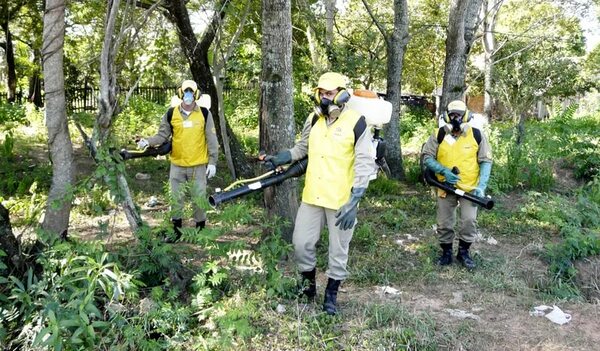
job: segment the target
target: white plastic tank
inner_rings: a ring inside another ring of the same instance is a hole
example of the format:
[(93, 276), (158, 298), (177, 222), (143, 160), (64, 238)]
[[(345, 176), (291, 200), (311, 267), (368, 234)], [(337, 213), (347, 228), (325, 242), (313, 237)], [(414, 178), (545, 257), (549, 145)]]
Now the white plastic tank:
[(376, 93), (369, 90), (362, 90), (358, 89), (354, 90), (348, 89), (351, 94), (351, 97), (346, 106), (358, 112), (364, 116), (368, 125), (379, 126), (387, 123), (390, 121), (392, 113), (392, 105), (391, 103), (380, 98)]

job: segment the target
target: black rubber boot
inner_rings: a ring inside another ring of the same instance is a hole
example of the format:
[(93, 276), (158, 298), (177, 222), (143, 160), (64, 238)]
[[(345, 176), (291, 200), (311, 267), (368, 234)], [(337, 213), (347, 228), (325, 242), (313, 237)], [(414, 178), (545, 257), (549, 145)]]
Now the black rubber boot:
[(198, 221), (200, 222), (196, 222), (196, 228), (200, 229), (201, 230), (205, 228), (206, 222), (207, 221)]
[(337, 310), (336, 303), (338, 290), (341, 282), (341, 280), (336, 280), (329, 277), (327, 286), (325, 290), (323, 309), (328, 315), (337, 315)]
[(180, 239), (182, 234), (180, 229), (182, 228), (182, 219), (172, 219), (171, 221), (173, 226), (174, 236), (174, 240), (172, 236), (167, 235), (166, 239), (165, 237), (165, 242), (169, 243), (173, 243), (178, 240)]
[(300, 284), (300, 289), (302, 289), (300, 296), (305, 296), (310, 302), (314, 301), (316, 294), (316, 267), (313, 270), (305, 272), (301, 272), (301, 276), (302, 276)]
[(476, 265), (474, 261), (470, 256), (469, 253), (469, 249), (471, 245), (471, 243), (466, 242), (460, 239), (459, 244), (459, 248), (458, 253), (456, 257), (459, 262), (466, 268), (470, 270), (475, 269)]
[(442, 253), (438, 260), (438, 265), (442, 266), (446, 266), (451, 264), (452, 262), (452, 243), (442, 243), (440, 245), (442, 249)]

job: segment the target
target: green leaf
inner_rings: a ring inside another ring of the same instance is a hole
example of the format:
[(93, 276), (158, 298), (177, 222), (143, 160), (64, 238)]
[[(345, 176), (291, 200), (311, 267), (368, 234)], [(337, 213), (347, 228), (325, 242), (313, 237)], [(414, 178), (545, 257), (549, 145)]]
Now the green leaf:
[(44, 328), (38, 333), (33, 342), (33, 345), (36, 346), (42, 345), (41, 343), (43, 342), (46, 335), (47, 335), (51, 332), (51, 328), (49, 327), (45, 327), (47, 328)]
[(109, 327), (111, 324), (110, 322), (104, 321), (95, 321), (91, 323), (92, 327), (102, 329)]
[(75, 327), (80, 325), (80, 321), (78, 320), (73, 319), (70, 319), (66, 320), (61, 320), (59, 323), (60, 327), (62, 328)]

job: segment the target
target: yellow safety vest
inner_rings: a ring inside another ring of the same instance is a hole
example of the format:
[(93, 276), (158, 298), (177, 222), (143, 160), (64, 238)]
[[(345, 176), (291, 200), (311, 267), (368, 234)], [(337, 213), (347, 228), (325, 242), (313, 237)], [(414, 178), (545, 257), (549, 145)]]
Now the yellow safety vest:
[[(473, 129), (470, 127), (455, 140), (449, 132), (438, 147), (437, 158), (438, 162), (449, 169), (451, 169), (456, 166), (460, 171), (459, 176), (461, 179), (456, 185), (457, 188), (467, 192), (471, 191), (477, 186), (479, 179), (479, 174), (478, 151), (479, 146), (473, 134)], [(437, 176), (440, 181), (445, 181), (445, 177), (438, 174)]]
[(201, 109), (194, 109), (188, 117), (184, 120), (178, 106), (173, 109), (173, 114), (171, 122), (172, 130), (173, 134), (172, 141), (171, 162), (176, 165), (186, 167), (196, 166), (203, 164), (207, 164), (209, 159), (207, 145), (205, 134), (205, 119)]
[(360, 116), (355, 110), (344, 110), (333, 124), (328, 127), (324, 118), (320, 118), (312, 127), (309, 135), (308, 146), (308, 164), (302, 198), (303, 202), (317, 206), (337, 210), (349, 199), (354, 178), (355, 142), (354, 128)]

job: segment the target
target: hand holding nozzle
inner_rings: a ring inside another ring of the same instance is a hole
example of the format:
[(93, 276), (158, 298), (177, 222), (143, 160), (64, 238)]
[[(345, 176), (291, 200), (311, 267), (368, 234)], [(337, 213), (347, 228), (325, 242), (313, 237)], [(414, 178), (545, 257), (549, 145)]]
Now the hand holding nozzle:
[(142, 138), (136, 141), (138, 149), (144, 150), (145, 149), (149, 146), (149, 143), (146, 139)]
[(266, 169), (271, 171), (274, 170), (278, 172), (282, 170), (280, 166), (290, 163), (292, 160), (291, 152), (289, 150), (285, 150), (280, 152), (275, 155), (268, 155), (262, 150), (259, 155), (259, 160), (263, 161)]

